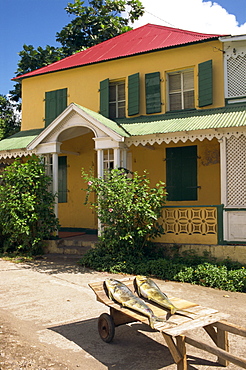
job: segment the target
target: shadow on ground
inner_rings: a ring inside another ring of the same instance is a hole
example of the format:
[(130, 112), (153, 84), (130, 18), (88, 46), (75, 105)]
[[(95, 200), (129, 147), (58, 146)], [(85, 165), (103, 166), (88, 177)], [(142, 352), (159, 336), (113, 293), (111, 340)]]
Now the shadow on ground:
[(65, 273), (74, 273), (72, 274), (81, 273), (91, 273), (93, 271), (80, 265), (79, 262), (81, 256), (71, 255), (48, 254), (43, 256), (38, 257), (31, 261), (26, 261), (20, 266), (23, 268), (29, 268), (35, 271), (42, 273), (52, 274)]
[[(142, 370), (154, 370), (161, 369), (173, 364), (174, 362), (167, 346), (166, 345), (161, 333), (153, 331), (148, 325), (137, 323), (127, 324), (116, 328), (115, 337), (111, 343), (107, 343), (103, 342), (99, 335), (97, 328), (97, 318), (91, 319), (49, 328), (51, 330), (61, 335), (70, 341), (74, 342), (91, 356), (104, 365), (110, 370), (124, 370), (126, 369), (131, 370), (135, 369)], [(218, 363), (206, 360), (193, 356), (188, 356), (189, 365), (189, 369), (193, 370), (197, 369), (196, 365), (211, 367), (219, 366)]]

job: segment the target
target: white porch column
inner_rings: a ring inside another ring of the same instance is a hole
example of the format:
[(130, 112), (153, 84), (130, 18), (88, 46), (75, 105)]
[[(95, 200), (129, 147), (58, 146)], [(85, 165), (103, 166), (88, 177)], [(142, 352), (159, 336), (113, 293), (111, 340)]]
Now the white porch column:
[(220, 144), (220, 172), (221, 192), (221, 202), (225, 207), (227, 204), (227, 183), (226, 164), (226, 139), (227, 138), (223, 137), (222, 138), (218, 140)]
[(122, 151), (122, 166), (123, 168), (127, 168), (127, 151), (128, 150), (124, 149)]
[[(97, 176), (102, 178), (103, 176), (103, 150), (101, 149), (97, 149)], [(102, 235), (101, 234), (102, 226), (100, 221), (98, 218), (98, 236)]]
[(121, 155), (120, 157), (121, 152), (119, 148), (114, 148), (114, 168), (118, 168), (121, 167), (121, 157), (120, 159)]
[(103, 150), (101, 149), (97, 149), (97, 173), (98, 177), (103, 177)]
[[(53, 194), (58, 194), (58, 155), (57, 153), (53, 153), (52, 156), (52, 168), (53, 186)], [(58, 197), (56, 197), (55, 201), (54, 210), (56, 217), (58, 217)]]

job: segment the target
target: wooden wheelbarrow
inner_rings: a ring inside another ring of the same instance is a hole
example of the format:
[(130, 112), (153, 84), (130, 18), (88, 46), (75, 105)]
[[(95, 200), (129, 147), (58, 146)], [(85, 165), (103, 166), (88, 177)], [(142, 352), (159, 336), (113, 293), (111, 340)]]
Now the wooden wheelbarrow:
[[(225, 321), (229, 315), (210, 308), (206, 308), (188, 301), (174, 297), (169, 298), (178, 309), (184, 309), (189, 311), (188, 317), (183, 314), (177, 314), (170, 316), (165, 309), (149, 302), (145, 302), (152, 310), (156, 316), (167, 319), (165, 322), (155, 322), (154, 329), (162, 334), (170, 351), (174, 361), (177, 365), (177, 370), (187, 370), (186, 343), (213, 354), (217, 356), (219, 365), (227, 366), (230, 361), (238, 366), (246, 369), (246, 359), (240, 358), (229, 353), (228, 332), (246, 337), (246, 329)], [(113, 340), (115, 333), (115, 327), (128, 323), (137, 321), (149, 325), (148, 318), (136, 312), (122, 306), (108, 298), (105, 286), (104, 281), (88, 284), (94, 292), (98, 301), (106, 305), (110, 308), (110, 314), (104, 312), (98, 319), (98, 331), (100, 336), (103, 341), (109, 343)], [(187, 334), (200, 327), (204, 328), (215, 344), (214, 346), (200, 341)], [(134, 286), (134, 278), (127, 278), (119, 280), (126, 285), (135, 293)]]

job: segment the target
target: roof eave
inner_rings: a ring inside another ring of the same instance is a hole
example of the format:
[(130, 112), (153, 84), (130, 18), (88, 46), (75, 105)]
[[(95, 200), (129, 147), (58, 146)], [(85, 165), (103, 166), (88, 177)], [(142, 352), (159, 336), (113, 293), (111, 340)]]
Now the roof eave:
[(214, 36), (209, 38), (201, 40), (198, 40), (181, 44), (173, 45), (165, 47), (143, 51), (135, 53), (129, 55), (125, 55), (113, 58), (92, 62), (84, 64), (81, 64), (65, 68), (63, 68), (55, 70), (36, 74), (28, 76), (28, 74), (33, 72), (34, 71), (28, 72), (26, 76), (25, 75), (17, 76), (11, 79), (13, 81), (21, 82), (23, 80), (29, 78), (36, 77), (53, 73), (60, 72), (77, 68), (84, 67), (90, 65), (98, 64), (120, 59), (123, 59), (140, 55), (147, 54), (154, 52), (158, 52), (164, 50), (175, 49), (173, 48), (183, 47), (196, 44), (208, 42), (216, 40), (220, 40), (220, 36)]

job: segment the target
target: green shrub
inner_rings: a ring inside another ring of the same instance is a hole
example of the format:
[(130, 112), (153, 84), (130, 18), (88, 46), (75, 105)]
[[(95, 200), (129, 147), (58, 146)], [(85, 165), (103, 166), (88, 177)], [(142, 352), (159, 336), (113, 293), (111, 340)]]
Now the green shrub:
[[(86, 195), (86, 203), (96, 210), (99, 219), (103, 227), (100, 239), (100, 245), (107, 246), (107, 251), (120, 256), (120, 262), (131, 256), (142, 257), (149, 249), (150, 241), (163, 233), (163, 227), (159, 220), (162, 214), (162, 208), (165, 203), (166, 195), (164, 183), (160, 182), (154, 187), (150, 188), (150, 182), (145, 172), (142, 177), (135, 172), (130, 178), (123, 170), (115, 169), (105, 173), (104, 178), (97, 178), (87, 174), (82, 169), (82, 176), (87, 184)], [(97, 196), (92, 198), (91, 193)]]
[[(194, 250), (191, 254), (191, 258), (189, 260), (189, 253), (185, 253), (185, 259), (176, 254), (175, 258), (159, 258), (155, 259), (146, 254), (140, 258), (129, 256), (122, 260), (117, 253), (113, 254), (108, 252), (107, 249), (100, 246), (90, 251), (81, 259), (80, 264), (98, 271), (107, 271), (113, 273), (124, 273), (136, 275), (138, 274), (150, 276), (164, 280), (178, 281), (231, 291), (246, 292), (246, 269), (240, 264), (226, 261), (217, 263), (213, 258), (211, 262), (206, 262), (210, 259), (207, 253), (202, 257), (195, 255)], [(226, 265), (226, 262), (230, 267), (229, 269)], [(235, 266), (234, 270), (231, 266)]]
[(18, 252), (31, 254), (40, 253), (43, 240), (49, 237), (58, 227), (58, 220), (55, 216), (53, 208), (54, 208), (55, 197), (48, 189), (52, 179), (45, 174), (45, 168), (38, 158), (34, 156), (25, 163), (22, 163), (18, 160), (6, 168), (2, 175), (2, 184), (0, 187), (0, 228), (2, 232), (3, 239), (2, 252)]

